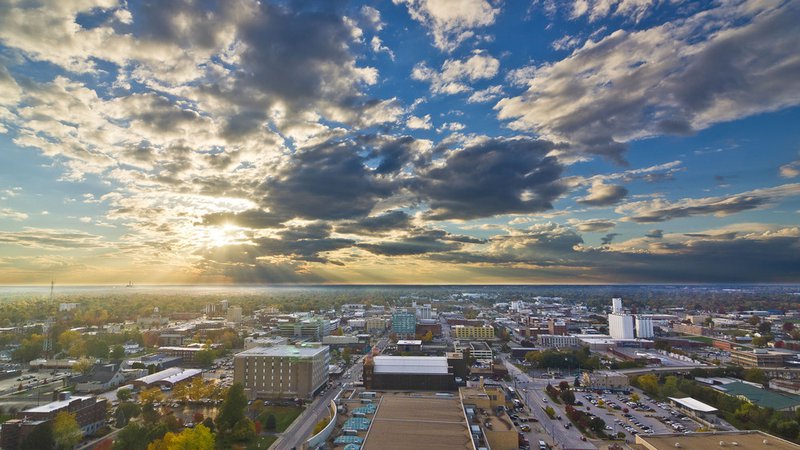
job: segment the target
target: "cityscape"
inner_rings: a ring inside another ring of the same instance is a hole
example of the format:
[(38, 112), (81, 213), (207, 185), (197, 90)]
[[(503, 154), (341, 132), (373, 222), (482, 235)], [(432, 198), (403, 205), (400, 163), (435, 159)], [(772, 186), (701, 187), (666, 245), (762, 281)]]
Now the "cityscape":
[(0, 450), (712, 450), (800, 450), (800, 0), (0, 0)]

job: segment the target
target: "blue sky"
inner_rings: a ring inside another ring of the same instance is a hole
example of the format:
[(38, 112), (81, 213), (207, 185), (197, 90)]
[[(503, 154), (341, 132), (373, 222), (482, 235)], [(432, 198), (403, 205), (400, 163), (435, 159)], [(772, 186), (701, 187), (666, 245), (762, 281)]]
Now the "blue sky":
[(164, 283), (187, 282), (256, 283), (489, 283), (800, 282), (800, 94), (800, 5), (797, 1), (569, 0), (391, 0), (374, 2), (210, 1), (140, 2), (71, 0), (0, 3), (0, 283)]

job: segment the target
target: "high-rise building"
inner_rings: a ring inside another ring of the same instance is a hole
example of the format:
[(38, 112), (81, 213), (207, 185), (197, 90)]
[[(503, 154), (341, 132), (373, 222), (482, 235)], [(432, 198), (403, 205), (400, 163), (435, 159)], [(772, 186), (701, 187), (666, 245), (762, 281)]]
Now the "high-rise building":
[(278, 332), (280, 336), (291, 338), (308, 338), (317, 341), (321, 341), (323, 337), (330, 334), (331, 330), (331, 325), (329, 320), (323, 317), (312, 317), (310, 318), (294, 318), (290, 320), (282, 320), (278, 322)]
[(328, 368), (330, 361), (329, 347), (318, 344), (306, 344), (294, 346), (282, 345), (268, 347), (256, 347), (236, 354), (234, 358), (234, 382), (242, 383), (249, 398), (269, 398), (273, 397), (298, 398), (311, 398), (328, 380)]
[(654, 337), (653, 319), (639, 315), (638, 315), (636, 317), (636, 337), (642, 339), (648, 339)]
[(612, 313), (617, 314), (623, 313), (622, 312), (622, 299), (620, 298), (612, 298)]
[(237, 323), (242, 321), (242, 308), (239, 306), (230, 306), (227, 311), (227, 320), (230, 322), (235, 322)]

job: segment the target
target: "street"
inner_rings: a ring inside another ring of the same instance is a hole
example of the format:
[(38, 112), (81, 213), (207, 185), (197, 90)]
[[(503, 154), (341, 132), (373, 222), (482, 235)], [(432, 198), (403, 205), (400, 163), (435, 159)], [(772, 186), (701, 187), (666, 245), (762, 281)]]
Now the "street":
[[(509, 361), (505, 360), (506, 365), (512, 378), (516, 380), (517, 391), (521, 395), (533, 416), (537, 418), (541, 426), (550, 437), (550, 441), (544, 440), (555, 448), (568, 449), (580, 449), (593, 450), (598, 448), (590, 442), (581, 440), (582, 434), (575, 427), (565, 428), (566, 423), (570, 423), (562, 410), (555, 405), (551, 405), (544, 392), (545, 386), (552, 380), (539, 380), (533, 379), (525, 373), (521, 371)], [(554, 406), (557, 414), (563, 416), (562, 420), (551, 419), (543, 410), (547, 405)], [(533, 427), (529, 439), (533, 445), (538, 437), (534, 434)]]

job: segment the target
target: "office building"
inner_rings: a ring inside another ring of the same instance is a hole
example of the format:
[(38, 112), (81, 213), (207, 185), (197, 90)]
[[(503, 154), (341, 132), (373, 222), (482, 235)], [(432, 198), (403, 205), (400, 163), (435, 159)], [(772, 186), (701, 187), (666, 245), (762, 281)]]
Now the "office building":
[(405, 312), (397, 312), (392, 315), (392, 332), (398, 335), (398, 337), (414, 337), (416, 332), (416, 314)]
[(242, 312), (242, 308), (239, 306), (233, 306), (228, 308), (227, 313), (227, 321), (237, 323), (241, 322), (243, 317)]
[(731, 363), (747, 368), (757, 367), (762, 368), (777, 368), (784, 367), (787, 359), (792, 358), (792, 354), (764, 349), (755, 349), (751, 351), (731, 350)]
[(579, 344), (579, 340), (576, 336), (560, 335), (545, 334), (537, 336), (536, 340), (538, 347), (551, 348), (564, 348), (577, 347)]
[(385, 331), (387, 327), (387, 320), (381, 317), (369, 317), (364, 320), (364, 327), (366, 332), (371, 333), (381, 333)]
[(6, 421), (2, 426), (0, 433), (0, 447), (7, 450), (18, 449), (25, 439), (37, 426), (53, 420), (59, 412), (73, 413), (84, 436), (94, 433), (103, 426), (106, 419), (106, 411), (107, 407), (105, 399), (89, 396), (73, 396), (68, 392), (60, 392), (59, 400), (16, 413), (16, 419)]
[(278, 323), (278, 334), (284, 337), (298, 339), (310, 339), (319, 342), (325, 336), (329, 335), (331, 331), (330, 321), (323, 317), (313, 317), (303, 318), (293, 317), (288, 319), (280, 319)]
[(551, 335), (566, 335), (568, 334), (566, 322), (562, 320), (550, 319), (548, 322), (548, 333)]
[(471, 340), (473, 339), (478, 340), (489, 340), (494, 339), (494, 328), (488, 325), (478, 326), (455, 325), (451, 327), (451, 335), (454, 339)]
[(428, 320), (432, 319), (432, 308), (431, 304), (425, 304), (417, 307), (417, 317), (421, 320)]
[(303, 344), (305, 345), (289, 346), (284, 345), (263, 348), (257, 347), (236, 354), (234, 358), (234, 382), (242, 383), (249, 398), (310, 398), (328, 382), (328, 366), (330, 362), (329, 347), (317, 344)]

